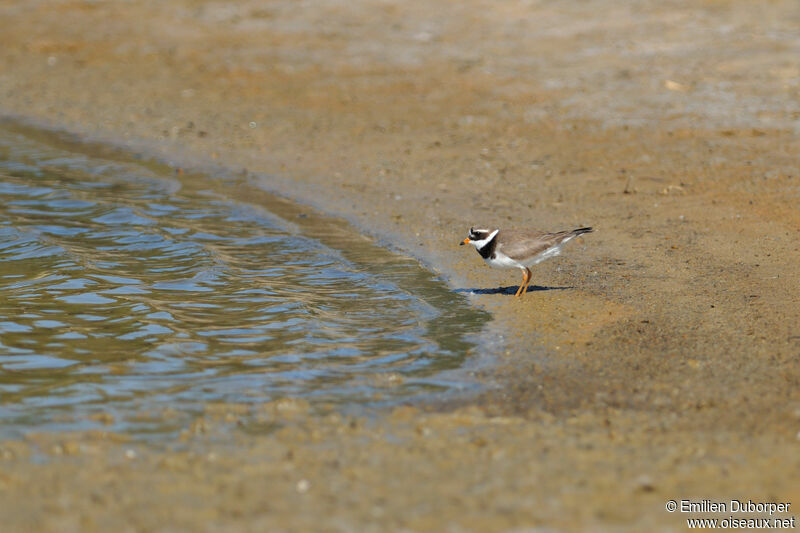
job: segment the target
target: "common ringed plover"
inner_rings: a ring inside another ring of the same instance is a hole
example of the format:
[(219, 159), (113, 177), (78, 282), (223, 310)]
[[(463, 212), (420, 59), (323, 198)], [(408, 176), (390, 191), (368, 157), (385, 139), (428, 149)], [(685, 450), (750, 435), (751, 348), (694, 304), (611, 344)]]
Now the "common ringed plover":
[(529, 267), (537, 264), (551, 257), (559, 255), (564, 244), (575, 237), (594, 230), (590, 227), (583, 227), (571, 231), (551, 232), (553, 233), (530, 230), (471, 229), (468, 236), (459, 245), (472, 244), (489, 266), (501, 268), (518, 268), (522, 270), (523, 280), (515, 296), (520, 297), (526, 292), (532, 276)]

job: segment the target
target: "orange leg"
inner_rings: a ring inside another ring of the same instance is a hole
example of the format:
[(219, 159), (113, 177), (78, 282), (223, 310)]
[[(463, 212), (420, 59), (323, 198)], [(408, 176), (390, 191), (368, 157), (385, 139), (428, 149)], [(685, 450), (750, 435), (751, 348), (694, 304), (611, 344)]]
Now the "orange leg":
[(526, 268), (523, 272), (523, 280), (516, 293), (515, 292), (515, 297), (519, 297), (524, 293), (524, 289), (526, 289), (527, 285), (530, 280), (531, 274), (530, 270)]
[(522, 292), (523, 296), (527, 291), (529, 285), (532, 278), (532, 273), (527, 267), (526, 269), (527, 275), (527, 279), (525, 283), (525, 287)]

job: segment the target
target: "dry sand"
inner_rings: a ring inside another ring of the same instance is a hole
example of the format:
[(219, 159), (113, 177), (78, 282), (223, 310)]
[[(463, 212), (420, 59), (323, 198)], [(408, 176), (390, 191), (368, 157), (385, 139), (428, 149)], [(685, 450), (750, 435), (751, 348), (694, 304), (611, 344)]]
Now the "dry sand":
[(800, 255), (800, 137), (800, 13), (794, 0), (629, 2), (607, 0), (410, 2), (352, 1), (293, 2), (176, 0), (135, 2), (0, 0), (0, 111), (163, 156), (179, 167), (245, 169), (266, 188), (351, 220), (362, 229), (423, 260), (459, 289), (508, 287), (519, 282), (517, 272), (490, 271), (473, 251), (456, 246), (471, 225), (497, 225), (559, 230), (591, 224), (598, 231), (569, 246), (563, 257), (535, 267), (534, 284), (565, 290), (534, 290), (519, 302), (503, 290), (470, 296), (496, 316), (485, 337), (501, 345), (499, 361), (479, 378), (498, 385), (476, 398), (422, 408), (403, 407), (371, 421), (313, 416), (301, 402), (282, 402), (264, 408), (263, 419), (279, 429), (264, 435), (240, 435), (222, 445), (214, 435), (237, 416), (237, 406), (213, 406), (188, 432), (185, 452), (118, 443), (113, 434), (43, 435), (0, 445), (0, 511), (4, 531), (332, 531), (683, 530), (687, 514), (665, 512), (667, 499), (748, 499), (800, 504), (800, 298), (798, 290)]

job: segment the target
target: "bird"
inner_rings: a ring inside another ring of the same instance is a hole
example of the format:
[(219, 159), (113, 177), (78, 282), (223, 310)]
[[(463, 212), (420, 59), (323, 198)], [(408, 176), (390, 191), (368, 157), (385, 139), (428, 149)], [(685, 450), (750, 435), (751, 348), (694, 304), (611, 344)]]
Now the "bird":
[(593, 231), (593, 227), (583, 227), (569, 231), (547, 232), (532, 230), (524, 230), (476, 229), (472, 227), (467, 237), (459, 245), (472, 244), (489, 266), (501, 268), (518, 268), (522, 270), (523, 280), (514, 297), (521, 298), (526, 292), (532, 276), (529, 267), (537, 264), (549, 258), (559, 255), (564, 244), (574, 238)]

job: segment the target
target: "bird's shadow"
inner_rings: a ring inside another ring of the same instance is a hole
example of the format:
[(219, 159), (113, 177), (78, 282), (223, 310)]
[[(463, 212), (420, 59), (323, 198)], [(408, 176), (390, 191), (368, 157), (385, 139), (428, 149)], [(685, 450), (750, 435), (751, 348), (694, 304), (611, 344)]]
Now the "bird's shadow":
[[(455, 289), (455, 292), (466, 294), (495, 295), (494, 294), (514, 295), (519, 288), (519, 284), (510, 286), (491, 288), (469, 288)], [(569, 286), (556, 287), (546, 286), (532, 285), (528, 287), (527, 292), (539, 291), (564, 290), (572, 289), (575, 287)]]

